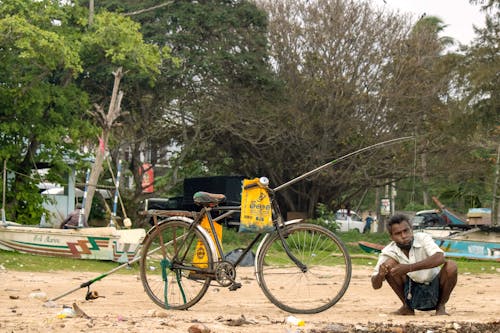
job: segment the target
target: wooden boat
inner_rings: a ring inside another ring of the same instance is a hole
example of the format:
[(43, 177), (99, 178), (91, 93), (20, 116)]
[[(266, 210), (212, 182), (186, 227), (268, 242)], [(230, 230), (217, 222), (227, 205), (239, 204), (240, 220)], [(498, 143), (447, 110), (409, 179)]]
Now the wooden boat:
[(449, 225), (453, 226), (457, 226), (464, 227), (468, 226), (466, 218), (462, 218), (462, 217), (446, 208), (446, 206), (440, 202), (437, 198), (433, 196), (432, 198), (435, 203), (439, 208), (443, 214), (447, 221)]
[(108, 260), (123, 263), (131, 260), (138, 255), (141, 244), (145, 236), (145, 229), (121, 229), (119, 230), (114, 227), (105, 227), (70, 229), (43, 228), (34, 226), (27, 226), (8, 221), (5, 223), (0, 223), (0, 249), (40, 255), (81, 259)]
[[(445, 255), (449, 257), (474, 259), (475, 260), (487, 260), (500, 261), (500, 234), (491, 228), (480, 229), (482, 228), (476, 228), (453, 234), (447, 237), (441, 237), (433, 236), (434, 241), (445, 251)], [(425, 228), (422, 232), (426, 232)]]
[(362, 250), (363, 250), (368, 253), (380, 253), (381, 251), (384, 247), (384, 245), (373, 243), (368, 242), (364, 241), (359, 241), (358, 244)]
[[(474, 260), (488, 260), (500, 262), (500, 243), (496, 234), (488, 233), (475, 230), (471, 232), (465, 232), (464, 234), (441, 238), (437, 237), (433, 238), (438, 246), (445, 251), (445, 256), (449, 258), (464, 258)], [(384, 246), (384, 245), (367, 242), (363, 241), (359, 241), (358, 244), (366, 253), (380, 253)], [(483, 240), (478, 239), (483, 236)]]

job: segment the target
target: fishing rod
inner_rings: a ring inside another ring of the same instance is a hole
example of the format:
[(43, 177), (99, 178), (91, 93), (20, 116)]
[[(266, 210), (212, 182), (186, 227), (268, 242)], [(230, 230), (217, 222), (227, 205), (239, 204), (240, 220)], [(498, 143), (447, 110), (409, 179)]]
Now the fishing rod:
[(406, 136), (377, 143), (357, 150), (340, 157), (312, 170), (301, 175), (285, 183), (274, 188), (273, 191), (278, 191), (289, 186), (322, 170), (325, 168), (335, 164), (352, 156), (359, 154), (368, 150), (374, 149), (410, 140), (415, 138), (412, 136)]
[[(88, 281), (81, 284), (77, 287), (47, 301), (48, 302), (53, 302), (70, 294), (82, 288), (88, 287), (88, 289), (86, 298), (88, 298), (91, 294), (90, 290), (90, 286), (95, 282), (99, 281), (104, 278), (111, 274), (140, 260), (141, 256), (140, 255), (133, 258), (133, 259), (122, 264), (109, 271), (102, 274)], [(148, 252), (147, 255), (149, 256), (155, 253), (161, 249), (160, 246)], [(172, 243), (172, 241), (170, 241), (165, 244), (168, 245)]]
[[(125, 263), (111, 270), (100, 275), (95, 278), (81, 284), (79, 286), (64, 293), (47, 301), (48, 302), (53, 302), (70, 294), (80, 289), (85, 287), (90, 288), (91, 283), (92, 284), (119, 270), (136, 262), (142, 257), (138, 256), (132, 260)], [(87, 298), (90, 292), (90, 289), (89, 289), (87, 293)]]

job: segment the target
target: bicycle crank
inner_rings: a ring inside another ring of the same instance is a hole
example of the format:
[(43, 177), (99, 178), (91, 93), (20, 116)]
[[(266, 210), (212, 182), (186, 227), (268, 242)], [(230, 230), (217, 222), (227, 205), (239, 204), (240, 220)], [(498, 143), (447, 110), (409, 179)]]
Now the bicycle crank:
[(215, 276), (216, 280), (221, 286), (226, 287), (236, 284), (235, 278), (236, 276), (236, 271), (234, 266), (231, 262), (225, 261), (224, 261), (217, 263), (217, 265), (215, 271)]

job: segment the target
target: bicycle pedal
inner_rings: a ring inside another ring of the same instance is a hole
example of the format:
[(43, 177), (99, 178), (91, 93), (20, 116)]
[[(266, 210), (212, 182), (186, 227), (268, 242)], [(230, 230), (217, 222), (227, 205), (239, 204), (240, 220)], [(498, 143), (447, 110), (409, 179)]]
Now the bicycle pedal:
[(229, 285), (229, 290), (232, 291), (234, 291), (242, 287), (242, 284), (237, 282), (234, 282), (230, 287)]

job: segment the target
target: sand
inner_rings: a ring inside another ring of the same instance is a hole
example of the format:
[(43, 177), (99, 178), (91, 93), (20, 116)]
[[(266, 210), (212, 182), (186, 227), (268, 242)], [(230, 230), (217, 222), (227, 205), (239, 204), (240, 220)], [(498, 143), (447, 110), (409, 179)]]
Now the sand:
[[(380, 290), (372, 290), (369, 279), (371, 267), (354, 267), (351, 283), (345, 295), (335, 306), (324, 312), (312, 315), (294, 315), (305, 321), (305, 325), (299, 329), (288, 325), (283, 321), (290, 315), (269, 302), (258, 286), (253, 273), (253, 268), (243, 267), (238, 269), (237, 278), (244, 284), (240, 290), (233, 291), (217, 286), (211, 286), (204, 298), (188, 311), (170, 311), (159, 308), (148, 297), (144, 291), (138, 275), (116, 273), (96, 282), (90, 287), (103, 297), (93, 300), (85, 301), (86, 288), (80, 289), (56, 301), (49, 308), (43, 296), (49, 299), (59, 296), (98, 276), (100, 273), (67, 271), (43, 273), (0, 270), (0, 332), (185, 332), (197, 333), (195, 327), (205, 329), (205, 333), (283, 332), (421, 332), (500, 332), (500, 277), (498, 264), (485, 264), (485, 274), (460, 274), (457, 286), (447, 306), (450, 316), (433, 316), (434, 312), (417, 312), (415, 316), (400, 316), (389, 314), (400, 306), (398, 299), (386, 283)], [(74, 302), (88, 317), (59, 318), (63, 305), (71, 306)]]

